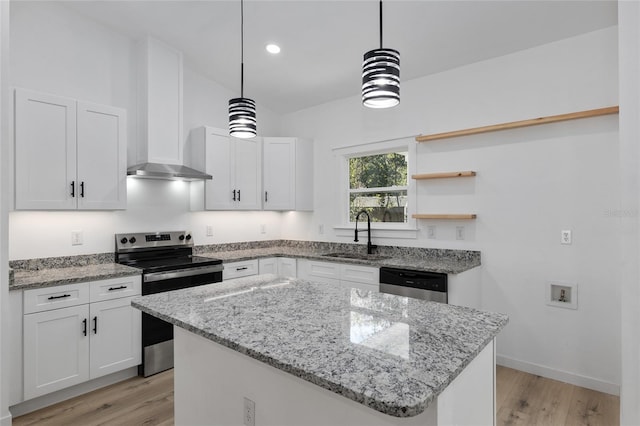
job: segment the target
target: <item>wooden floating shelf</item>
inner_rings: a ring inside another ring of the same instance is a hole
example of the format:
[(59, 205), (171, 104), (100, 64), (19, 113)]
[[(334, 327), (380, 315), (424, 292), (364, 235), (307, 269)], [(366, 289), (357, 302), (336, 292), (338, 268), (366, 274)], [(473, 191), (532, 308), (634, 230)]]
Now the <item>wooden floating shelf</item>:
[(434, 140), (443, 139), (490, 132), (511, 129), (533, 126), (543, 124), (579, 119), (600, 116), (615, 114), (619, 113), (619, 106), (612, 106), (603, 108), (570, 113), (511, 122), (467, 129), (441, 133), (428, 135), (420, 135), (415, 138), (417, 142), (426, 142)]
[(461, 177), (467, 177), (476, 176), (476, 171), (460, 171), (458, 172), (443, 172), (435, 173), (419, 174), (415, 174), (410, 177), (417, 180), (430, 179), (450, 178)]
[(432, 219), (463, 220), (476, 219), (478, 215), (474, 214), (413, 214), (411, 218), (418, 219)]

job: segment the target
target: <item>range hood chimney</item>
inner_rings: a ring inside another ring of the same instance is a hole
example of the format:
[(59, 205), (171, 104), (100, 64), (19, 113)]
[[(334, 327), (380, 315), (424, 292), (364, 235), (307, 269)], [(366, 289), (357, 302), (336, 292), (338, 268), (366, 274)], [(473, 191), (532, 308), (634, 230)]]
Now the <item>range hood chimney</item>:
[(148, 37), (139, 43), (138, 50), (139, 63), (138, 92), (138, 136), (136, 154), (137, 164), (128, 168), (127, 175), (147, 178), (164, 179), (197, 180), (212, 179), (212, 175), (184, 166), (183, 159), (184, 154), (183, 131), (183, 62), (182, 53), (158, 40)]

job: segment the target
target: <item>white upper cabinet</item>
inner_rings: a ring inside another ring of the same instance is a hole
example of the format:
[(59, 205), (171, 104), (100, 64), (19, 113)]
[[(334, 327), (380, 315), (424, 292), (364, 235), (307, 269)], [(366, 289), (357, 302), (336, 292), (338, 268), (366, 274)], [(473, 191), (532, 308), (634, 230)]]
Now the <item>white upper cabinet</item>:
[(263, 180), (264, 184), (263, 201), (264, 210), (313, 210), (313, 146), (311, 141), (303, 139), (290, 137), (265, 137), (263, 142), (264, 162)]
[(126, 138), (126, 116), (123, 110), (111, 107), (78, 102), (77, 143), (77, 179), (80, 183), (78, 202), (78, 208), (96, 210), (122, 209), (126, 207), (126, 153), (127, 149)]
[(214, 177), (211, 181), (191, 183), (192, 209), (221, 210), (261, 210), (262, 147), (261, 138), (241, 139), (229, 137), (225, 131), (209, 127), (201, 127), (192, 131), (190, 139), (191, 145), (191, 167), (202, 170)]
[(67, 98), (18, 89), (15, 96), (15, 209), (28, 210), (32, 209), (59, 210), (84, 209), (105, 210), (126, 208), (126, 111), (114, 107), (90, 104)]
[(16, 209), (75, 209), (77, 204), (76, 175), (76, 100), (23, 90), (16, 90), (15, 103), (15, 161)]

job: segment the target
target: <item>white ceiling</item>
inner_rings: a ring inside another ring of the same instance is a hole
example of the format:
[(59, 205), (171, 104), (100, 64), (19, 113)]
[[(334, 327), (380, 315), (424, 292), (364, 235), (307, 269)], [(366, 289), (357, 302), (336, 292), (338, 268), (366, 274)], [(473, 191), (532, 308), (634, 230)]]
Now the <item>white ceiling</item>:
[[(378, 19), (378, 2), (374, 0), (344, 1), (293, 1), (245, 0), (245, 96), (276, 112), (285, 113), (360, 93), (362, 54), (379, 46)], [(408, 80), (617, 24), (617, 1), (558, 1), (426, 1), (385, 0), (384, 5), (384, 47), (399, 49), (401, 56), (401, 80)], [(240, 1), (118, 1), (70, 1), (63, 4), (79, 13), (135, 38), (148, 34), (165, 41), (183, 52), (185, 61), (197, 70), (226, 87), (240, 92)], [(276, 42), (283, 48), (278, 56), (269, 55), (263, 47), (269, 42)]]

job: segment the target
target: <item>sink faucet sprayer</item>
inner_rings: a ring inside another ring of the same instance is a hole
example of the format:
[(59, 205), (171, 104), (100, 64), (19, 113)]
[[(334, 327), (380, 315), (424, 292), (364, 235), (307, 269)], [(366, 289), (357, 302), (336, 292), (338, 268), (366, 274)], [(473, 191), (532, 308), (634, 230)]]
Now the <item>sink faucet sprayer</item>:
[(372, 245), (371, 240), (371, 226), (370, 215), (364, 209), (357, 214), (355, 222), (355, 235), (354, 242), (359, 242), (358, 235), (359, 232), (364, 232), (364, 230), (358, 230), (358, 220), (360, 215), (364, 213), (367, 217), (367, 239), (368, 237), (367, 246), (367, 254), (372, 254), (374, 249), (378, 247), (376, 245)]

